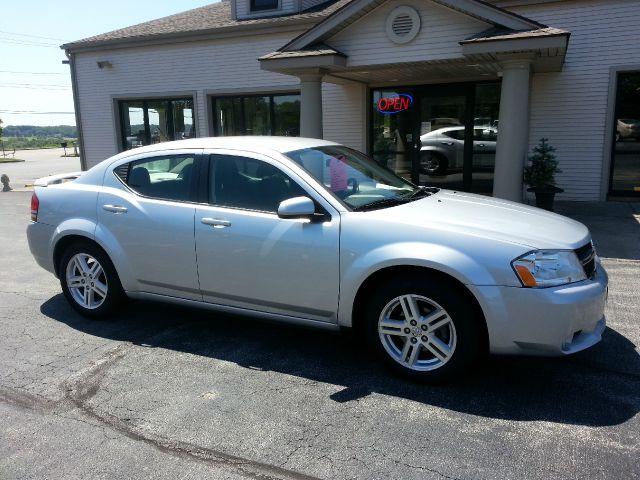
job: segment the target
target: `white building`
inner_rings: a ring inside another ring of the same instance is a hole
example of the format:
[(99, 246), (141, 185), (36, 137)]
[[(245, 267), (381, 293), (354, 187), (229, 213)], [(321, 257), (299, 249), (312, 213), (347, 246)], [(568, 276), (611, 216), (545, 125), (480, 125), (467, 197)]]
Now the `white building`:
[(481, 192), (519, 201), (523, 199), (522, 171), (528, 152), (545, 136), (556, 149), (562, 171), (557, 180), (567, 200), (600, 200), (616, 195), (631, 196), (640, 194), (640, 2), (632, 0), (344, 0), (230, 0), (64, 45), (70, 60), (85, 169), (124, 149), (153, 142), (196, 136), (240, 134), (274, 134), (319, 137), (340, 142), (366, 153), (415, 182)]

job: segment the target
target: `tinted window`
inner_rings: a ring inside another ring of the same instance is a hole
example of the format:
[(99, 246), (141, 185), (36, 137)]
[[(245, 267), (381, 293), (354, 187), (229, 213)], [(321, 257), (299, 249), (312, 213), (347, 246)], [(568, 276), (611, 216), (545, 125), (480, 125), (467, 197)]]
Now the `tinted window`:
[(461, 129), (452, 130), (443, 132), (443, 135), (458, 140), (464, 140), (465, 132), (464, 128), (459, 128)]
[(192, 190), (191, 186), (193, 177), (194, 157), (186, 155), (173, 155), (137, 160), (117, 167), (113, 172), (134, 191), (141, 195), (153, 198), (182, 201), (192, 201)]
[(272, 135), (299, 136), (300, 102), (300, 94), (279, 94), (260, 96), (256, 95), (248, 96), (240, 96), (218, 97), (213, 99), (214, 119), (214, 130), (216, 136), (244, 135)]
[(195, 137), (194, 120), (194, 108), (192, 99), (159, 99), (153, 100), (120, 101), (122, 141), (122, 148), (126, 150), (150, 144)]
[(278, 0), (251, 0), (251, 11), (258, 11), (274, 9), (278, 9)]
[(259, 160), (243, 157), (227, 155), (211, 155), (210, 203), (214, 205), (276, 213), (281, 201), (290, 198), (308, 195), (302, 188), (284, 173), (277, 168), (265, 162)]

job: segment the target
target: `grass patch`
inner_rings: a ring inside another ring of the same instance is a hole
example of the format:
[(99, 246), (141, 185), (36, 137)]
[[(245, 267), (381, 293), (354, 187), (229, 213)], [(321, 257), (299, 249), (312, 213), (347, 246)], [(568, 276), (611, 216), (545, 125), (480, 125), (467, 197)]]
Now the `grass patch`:
[(1, 157), (0, 155), (0, 163), (7, 163), (22, 162), (26, 161), (24, 159), (9, 157)]

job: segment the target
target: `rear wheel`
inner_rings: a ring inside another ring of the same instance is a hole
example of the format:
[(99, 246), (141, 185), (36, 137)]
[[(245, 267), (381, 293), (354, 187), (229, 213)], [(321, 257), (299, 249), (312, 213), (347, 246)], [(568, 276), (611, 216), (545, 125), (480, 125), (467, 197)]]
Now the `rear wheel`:
[(444, 381), (468, 371), (481, 352), (482, 338), (479, 322), (483, 320), (475, 318), (474, 310), (457, 286), (452, 282), (428, 276), (409, 276), (390, 280), (377, 288), (371, 297), (373, 301), (367, 306), (365, 331), (369, 345), (389, 366), (402, 375), (421, 381)]
[(96, 318), (105, 316), (113, 312), (124, 297), (124, 293), (113, 264), (103, 250), (96, 246), (89, 243), (76, 243), (69, 247), (62, 256), (59, 271), (61, 286), (65, 296), (73, 308), (84, 316)]

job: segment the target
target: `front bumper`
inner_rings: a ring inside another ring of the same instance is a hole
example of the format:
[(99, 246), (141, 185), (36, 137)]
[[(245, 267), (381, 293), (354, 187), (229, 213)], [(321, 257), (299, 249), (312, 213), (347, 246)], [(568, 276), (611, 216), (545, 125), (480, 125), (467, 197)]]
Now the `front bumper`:
[(490, 349), (491, 353), (506, 354), (563, 355), (571, 354), (587, 348), (599, 342), (606, 325), (604, 311), (608, 289), (608, 277), (605, 270), (598, 264), (594, 279), (554, 288), (534, 289), (514, 287), (476, 286), (475, 290), (486, 318), (489, 336)]

